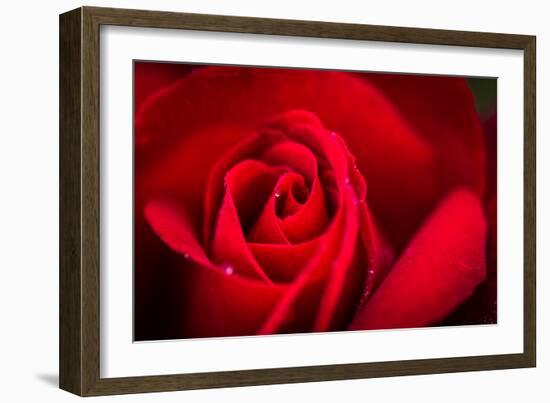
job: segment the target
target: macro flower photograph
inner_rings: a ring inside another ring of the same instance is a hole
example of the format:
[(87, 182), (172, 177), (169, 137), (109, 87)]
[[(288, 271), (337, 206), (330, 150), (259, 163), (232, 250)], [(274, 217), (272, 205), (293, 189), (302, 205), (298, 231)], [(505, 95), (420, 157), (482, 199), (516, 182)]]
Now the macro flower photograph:
[(271, 67), (206, 65), (134, 60), (134, 341), (305, 333), (380, 330), (442, 326), (488, 325), (497, 323), (497, 270), (496, 79), (447, 76)]

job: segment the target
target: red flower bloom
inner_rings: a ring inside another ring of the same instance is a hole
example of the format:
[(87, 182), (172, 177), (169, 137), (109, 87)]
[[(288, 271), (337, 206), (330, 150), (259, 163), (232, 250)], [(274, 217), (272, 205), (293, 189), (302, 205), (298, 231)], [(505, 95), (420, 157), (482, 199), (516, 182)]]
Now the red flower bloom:
[(153, 339), (424, 326), (441, 323), (474, 292), (486, 275), (486, 215), (479, 200), (485, 193), (485, 144), (471, 93), (462, 78), (343, 73), (326, 71), (228, 67), (197, 67), (136, 63), (135, 164), (135, 196), (136, 339)]

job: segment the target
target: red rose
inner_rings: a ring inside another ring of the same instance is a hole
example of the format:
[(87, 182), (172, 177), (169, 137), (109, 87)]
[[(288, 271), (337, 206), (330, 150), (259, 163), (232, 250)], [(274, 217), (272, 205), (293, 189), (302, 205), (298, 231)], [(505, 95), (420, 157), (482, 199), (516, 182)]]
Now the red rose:
[(357, 74), (310, 70), (227, 67), (192, 67), (171, 64), (137, 63), (135, 74), (135, 233), (136, 339), (154, 339), (425, 326), (441, 323), (470, 297), (486, 276), (487, 216), (481, 202), (486, 187), (485, 144), (471, 92), (463, 79), (379, 74)]

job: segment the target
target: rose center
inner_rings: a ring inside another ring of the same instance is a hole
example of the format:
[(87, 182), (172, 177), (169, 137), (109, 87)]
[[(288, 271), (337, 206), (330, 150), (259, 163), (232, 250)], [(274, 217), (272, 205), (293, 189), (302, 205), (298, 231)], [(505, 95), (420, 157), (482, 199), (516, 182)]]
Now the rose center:
[(277, 216), (283, 219), (296, 213), (301, 209), (308, 198), (310, 192), (302, 176), (295, 173), (288, 173), (283, 175), (279, 181), (278, 185), (275, 189), (273, 194), (275, 198), (275, 209)]

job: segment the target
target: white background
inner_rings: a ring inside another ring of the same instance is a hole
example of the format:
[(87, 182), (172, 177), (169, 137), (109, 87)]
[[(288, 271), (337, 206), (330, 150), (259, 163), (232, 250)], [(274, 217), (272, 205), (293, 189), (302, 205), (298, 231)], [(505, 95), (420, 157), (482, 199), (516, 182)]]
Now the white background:
[[(76, 1), (38, 2), (4, 3), (1, 38), (2, 60), (0, 64), (0, 180), (1, 186), (0, 211), (1, 261), (2, 277), (0, 283), (0, 359), (1, 399), (8, 402), (29, 401), (63, 402), (76, 401), (75, 397), (57, 389), (58, 341), (58, 100), (58, 13), (82, 5)], [(550, 70), (550, 29), (545, 18), (544, 2), (465, 1), (447, 3), (435, 1), (386, 1), (378, 3), (339, 0), (335, 2), (317, 2), (311, 8), (305, 0), (268, 2), (226, 1), (144, 1), (111, 2), (95, 1), (87, 5), (95, 5), (284, 18), (311, 19), (331, 21), (537, 34), (538, 38), (538, 172), (538, 331), (538, 368), (534, 369), (393, 378), (294, 385), (270, 386), (101, 398), (102, 401), (180, 401), (184, 399), (195, 402), (239, 402), (297, 400), (318, 401), (382, 399), (386, 401), (420, 400), (424, 402), (503, 401), (547, 401), (550, 393), (545, 382), (550, 374), (550, 353), (545, 342), (550, 336), (550, 318), (545, 309), (550, 303), (547, 268), (550, 256), (544, 246), (550, 236), (550, 215), (540, 207), (549, 203), (549, 189), (542, 186), (548, 179), (550, 159), (544, 160), (550, 141), (542, 135), (550, 131), (550, 117), (542, 112), (550, 108), (548, 78), (543, 73)]]

